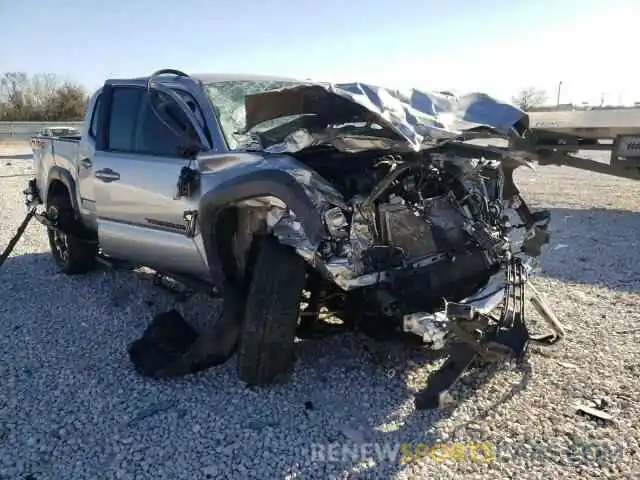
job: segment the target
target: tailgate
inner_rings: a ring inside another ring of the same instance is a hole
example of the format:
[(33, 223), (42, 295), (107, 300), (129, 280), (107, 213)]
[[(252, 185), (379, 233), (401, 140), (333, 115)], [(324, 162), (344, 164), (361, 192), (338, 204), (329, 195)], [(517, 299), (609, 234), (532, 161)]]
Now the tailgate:
[(31, 146), (33, 154), (33, 167), (37, 186), (42, 192), (45, 185), (47, 173), (51, 166), (55, 164), (54, 157), (54, 146), (53, 137), (37, 136), (31, 139)]

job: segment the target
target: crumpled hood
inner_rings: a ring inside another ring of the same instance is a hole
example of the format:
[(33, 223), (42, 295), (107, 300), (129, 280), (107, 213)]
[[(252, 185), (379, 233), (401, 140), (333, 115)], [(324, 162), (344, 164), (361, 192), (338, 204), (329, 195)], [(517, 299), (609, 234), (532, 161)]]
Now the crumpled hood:
[(522, 110), (481, 93), (475, 93), (459, 96), (413, 89), (406, 91), (393, 90), (362, 83), (331, 84), (327, 83), (308, 83), (247, 96), (245, 102), (247, 131), (266, 121), (289, 116), (299, 116), (291, 122), (262, 132), (262, 149), (276, 153), (294, 152), (316, 145), (332, 145), (340, 150), (353, 152), (370, 149), (393, 149), (418, 151), (443, 141), (482, 132), (509, 137), (522, 137), (529, 127), (529, 116)]

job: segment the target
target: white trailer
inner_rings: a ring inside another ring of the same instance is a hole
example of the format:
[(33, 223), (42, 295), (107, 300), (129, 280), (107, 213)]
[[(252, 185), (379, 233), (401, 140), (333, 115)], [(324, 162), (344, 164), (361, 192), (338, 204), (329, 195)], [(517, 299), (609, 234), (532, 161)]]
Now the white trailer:
[[(560, 164), (631, 178), (640, 179), (640, 107), (605, 108), (540, 109), (530, 111), (530, 124), (533, 134), (533, 143), (542, 163)], [(602, 150), (611, 152), (609, 165), (574, 156), (579, 150)]]

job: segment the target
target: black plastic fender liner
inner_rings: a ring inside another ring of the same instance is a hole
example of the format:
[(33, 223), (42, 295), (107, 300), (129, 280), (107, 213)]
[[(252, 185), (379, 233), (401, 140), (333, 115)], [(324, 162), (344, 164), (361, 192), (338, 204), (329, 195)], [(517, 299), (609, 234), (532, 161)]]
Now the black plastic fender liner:
[(67, 188), (75, 217), (79, 219), (79, 208), (77, 194), (77, 189), (75, 181), (70, 173), (65, 169), (59, 166), (54, 166), (50, 169), (47, 182), (47, 186), (42, 199), (46, 204), (51, 184), (55, 180), (59, 181)]
[(200, 202), (200, 211), (199, 220), (202, 237), (212, 278), (215, 284), (221, 287), (226, 285), (225, 273), (217, 246), (215, 228), (221, 211), (234, 203), (252, 198), (264, 196), (273, 196), (284, 202), (302, 224), (310, 242), (316, 244), (326, 237), (326, 232), (321, 215), (313, 201), (307, 194), (302, 184), (284, 170), (264, 170), (260, 169), (231, 179), (220, 184), (204, 194)]

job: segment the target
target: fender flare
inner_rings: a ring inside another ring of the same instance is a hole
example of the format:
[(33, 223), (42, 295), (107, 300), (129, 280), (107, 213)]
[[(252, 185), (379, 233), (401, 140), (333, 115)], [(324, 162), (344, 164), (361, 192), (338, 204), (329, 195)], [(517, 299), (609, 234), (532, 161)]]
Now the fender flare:
[(199, 224), (212, 278), (215, 284), (221, 287), (227, 286), (222, 260), (217, 246), (215, 229), (220, 212), (233, 203), (240, 201), (262, 196), (274, 196), (284, 202), (302, 224), (309, 240), (314, 244), (318, 243), (327, 235), (320, 212), (301, 184), (287, 172), (282, 170), (258, 170), (228, 180), (220, 184), (203, 195), (200, 202)]
[(54, 166), (50, 169), (47, 181), (47, 188), (43, 198), (44, 202), (47, 202), (49, 191), (52, 181), (56, 180), (61, 182), (66, 187), (69, 194), (71, 204), (76, 218), (79, 216), (79, 209), (76, 184), (70, 172), (59, 166)]

